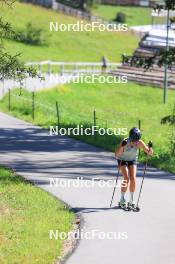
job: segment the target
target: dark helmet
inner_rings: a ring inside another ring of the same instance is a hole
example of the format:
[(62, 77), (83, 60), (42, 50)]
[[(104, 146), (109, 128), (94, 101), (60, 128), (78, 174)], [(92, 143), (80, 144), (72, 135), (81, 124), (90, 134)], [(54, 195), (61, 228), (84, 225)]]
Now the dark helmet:
[(129, 137), (130, 141), (131, 141), (135, 142), (140, 140), (142, 135), (141, 132), (138, 128), (135, 127), (131, 129), (129, 133)]

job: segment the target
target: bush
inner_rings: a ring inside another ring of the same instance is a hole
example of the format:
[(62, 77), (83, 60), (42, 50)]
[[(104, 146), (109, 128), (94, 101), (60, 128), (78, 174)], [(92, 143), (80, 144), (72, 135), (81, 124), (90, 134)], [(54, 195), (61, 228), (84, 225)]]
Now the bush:
[(116, 16), (115, 21), (119, 23), (125, 23), (126, 21), (126, 17), (125, 13), (119, 12), (118, 12)]
[(23, 30), (18, 31), (14, 31), (14, 33), (12, 37), (11, 37), (12, 39), (17, 41), (20, 42), (32, 45), (40, 46), (47, 45), (47, 42), (45, 37), (44, 34), (43, 30), (41, 28), (37, 28), (35, 27), (30, 23), (29, 23), (25, 26), (27, 27)]
[(163, 117), (161, 120), (161, 124), (168, 124), (173, 125), (174, 124), (175, 126), (175, 115), (170, 115)]

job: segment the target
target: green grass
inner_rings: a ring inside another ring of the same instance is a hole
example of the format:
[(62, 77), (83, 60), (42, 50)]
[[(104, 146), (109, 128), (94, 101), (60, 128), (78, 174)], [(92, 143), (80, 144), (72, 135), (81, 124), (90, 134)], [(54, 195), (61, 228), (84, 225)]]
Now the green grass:
[(48, 39), (49, 45), (44, 47), (33, 46), (13, 41), (5, 40), (4, 43), (8, 50), (14, 53), (21, 53), (21, 58), (25, 61), (40, 61), (44, 60), (67, 61), (100, 61), (103, 55), (107, 56), (110, 61), (120, 61), (122, 53), (132, 54), (138, 43), (137, 37), (127, 32), (120, 32), (116, 33), (112, 32), (101, 32), (97, 31), (93, 32), (49, 32), (49, 21), (68, 24), (73, 24), (77, 22), (75, 18), (58, 13), (52, 10), (43, 8), (35, 5), (20, 3), (16, 2), (13, 6), (13, 9), (5, 8), (1, 8), (0, 13), (4, 20), (12, 23), (13, 27), (17, 29), (25, 28), (25, 26), (28, 22), (32, 22), (33, 25), (39, 26), (44, 29)]
[(113, 20), (116, 18), (116, 14), (119, 12), (125, 13), (126, 15), (126, 23), (130, 26), (147, 25), (152, 24), (151, 13), (151, 8), (141, 7), (134, 7), (128, 6), (130, 7), (118, 6), (104, 5), (100, 5), (95, 9), (93, 11), (94, 15), (104, 18), (106, 20)]
[[(175, 165), (174, 158), (169, 156), (170, 142), (171, 126), (160, 124), (161, 118), (170, 114), (173, 107), (175, 92), (170, 90), (167, 106), (162, 103), (163, 91), (164, 90), (150, 87), (140, 86), (134, 83), (122, 84), (94, 84), (72, 84), (61, 86), (51, 90), (36, 92), (36, 116), (35, 123), (45, 127), (56, 124), (56, 118), (55, 101), (57, 100), (59, 105), (61, 125), (64, 127), (74, 127), (78, 124), (84, 124), (86, 127), (93, 123), (93, 112), (96, 108), (97, 120), (97, 125), (102, 127), (106, 126), (114, 128), (125, 128), (129, 129), (134, 126), (138, 126), (138, 120), (141, 120), (141, 126), (143, 134), (143, 138), (147, 144), (148, 140), (153, 140), (155, 147), (155, 155), (152, 160), (152, 164), (160, 168), (165, 168), (171, 171), (175, 172)], [(109, 136), (97, 136), (84, 136), (76, 138), (108, 150), (113, 151), (121, 139), (121, 137)], [(12, 105), (11, 114), (32, 122), (31, 113), (31, 102), (24, 101), (19, 97), (12, 97)], [(0, 109), (7, 112), (8, 98), (7, 95), (0, 104)], [(23, 96), (31, 99), (31, 94), (23, 90)], [(42, 106), (49, 106), (54, 110), (50, 111)]]
[(74, 214), (69, 211), (61, 202), (44, 191), (27, 182), (10, 170), (0, 166), (0, 247), (0, 264), (15, 264), (19, 263), (32, 264), (36, 263), (43, 264), (47, 264), (54, 263), (62, 253), (63, 244), (63, 240), (50, 240), (49, 235), (49, 230), (56, 230), (68, 232), (73, 228)]

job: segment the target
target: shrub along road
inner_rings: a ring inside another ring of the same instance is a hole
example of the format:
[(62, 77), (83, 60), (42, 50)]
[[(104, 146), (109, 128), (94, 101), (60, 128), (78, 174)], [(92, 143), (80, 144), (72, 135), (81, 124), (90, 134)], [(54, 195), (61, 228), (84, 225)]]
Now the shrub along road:
[[(66, 263), (71, 264), (88, 263), (95, 264), (99, 263), (104, 264), (122, 263), (125, 264), (131, 263), (140, 264), (140, 263), (149, 264), (157, 263), (162, 264), (166, 263), (173, 264), (175, 257), (174, 247), (175, 237), (175, 230), (174, 226), (175, 218), (175, 214), (173, 210), (175, 196), (174, 189), (174, 183), (175, 175), (169, 174), (159, 170), (149, 167), (146, 177), (143, 192), (141, 199), (141, 212), (137, 213), (131, 212), (126, 212), (114, 208), (110, 209), (109, 206), (112, 193), (112, 188), (107, 187), (101, 188), (97, 179), (94, 188), (82, 186), (78, 187), (72, 185), (76, 183), (76, 177), (83, 177), (83, 181), (90, 182), (93, 177), (107, 180), (111, 179), (115, 180), (116, 170), (115, 161), (112, 154), (84, 143), (65, 137), (49, 137), (47, 131), (5, 114), (0, 113), (0, 142), (1, 146), (0, 151), (0, 157), (1, 163), (14, 169), (26, 178), (33, 181), (40, 187), (68, 203), (74, 210), (82, 215), (84, 219), (83, 228), (84, 232), (104, 232), (105, 235), (109, 232), (126, 232), (128, 239), (98, 239), (97, 236), (93, 239), (87, 239), (83, 238), (80, 242), (78, 247)], [(48, 182), (51, 177), (60, 179), (66, 185), (72, 181), (69, 187), (60, 186), (56, 187), (51, 187)], [(138, 188), (143, 172), (143, 166), (139, 164), (138, 175)], [(113, 205), (117, 205), (117, 201), (119, 196), (119, 190), (117, 190)]]

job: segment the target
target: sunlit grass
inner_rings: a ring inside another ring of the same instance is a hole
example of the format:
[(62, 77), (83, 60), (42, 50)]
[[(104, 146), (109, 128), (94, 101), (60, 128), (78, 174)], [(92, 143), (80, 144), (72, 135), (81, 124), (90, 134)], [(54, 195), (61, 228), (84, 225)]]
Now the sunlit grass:
[[(164, 155), (169, 155), (170, 149), (170, 142), (172, 127), (168, 125), (161, 125), (161, 119), (166, 116), (171, 114), (174, 103), (175, 91), (169, 91), (167, 104), (163, 105), (163, 90), (157, 88), (141, 86), (135, 83), (117, 84), (75, 84), (70, 84), (58, 86), (54, 89), (38, 92), (35, 94), (36, 102), (36, 110), (34, 123), (47, 127), (50, 125), (57, 125), (56, 109), (55, 104), (57, 100), (59, 106), (61, 126), (66, 127), (75, 126), (83, 123), (85, 127), (93, 124), (94, 112), (94, 108), (96, 111), (96, 124), (101, 127), (124, 128), (128, 130), (134, 126), (138, 126), (140, 119), (143, 138), (146, 143), (150, 140), (154, 141), (156, 157), (151, 161), (157, 166), (163, 168), (168, 167), (172, 172), (174, 169), (174, 165), (172, 166), (170, 160), (165, 160)], [(118, 137), (110, 136), (97, 136), (78, 136), (76, 138), (97, 146), (113, 151), (123, 136)], [(12, 98), (11, 114), (32, 122), (31, 101), (25, 102), (21, 96)], [(5, 111), (8, 111), (8, 95), (0, 104), (0, 108)], [(31, 94), (23, 90), (23, 96), (31, 100)]]
[(62, 253), (63, 244), (64, 240), (57, 239), (50, 240), (49, 235), (50, 230), (57, 230), (67, 232), (73, 228), (74, 214), (67, 209), (61, 202), (44, 191), (27, 182), (10, 170), (0, 167), (0, 244), (0, 264), (19, 263), (32, 264), (36, 263), (43, 264), (47, 264), (54, 263)]

